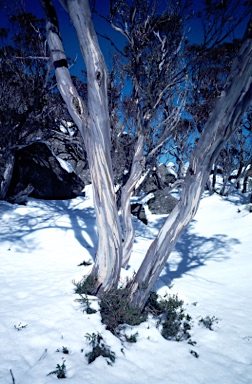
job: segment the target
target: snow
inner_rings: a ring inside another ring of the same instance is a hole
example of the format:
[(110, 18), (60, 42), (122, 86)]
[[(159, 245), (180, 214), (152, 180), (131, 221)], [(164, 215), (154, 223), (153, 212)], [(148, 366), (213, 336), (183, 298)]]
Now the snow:
[[(174, 293), (184, 300), (186, 311), (193, 317), (192, 339), (198, 343), (194, 346), (184, 342), (167, 341), (162, 337), (154, 319), (150, 318), (139, 326), (128, 328), (129, 335), (138, 332), (138, 340), (136, 344), (123, 343), (109, 332), (101, 322), (99, 312), (89, 315), (85, 313), (74, 292), (73, 281), (78, 281), (89, 271), (90, 267), (77, 266), (84, 260), (88, 261), (94, 257), (97, 240), (91, 189), (89, 186), (85, 197), (62, 201), (46, 201), (29, 199), (27, 206), (10, 205), (4, 201), (0, 202), (0, 222), (1, 226), (0, 243), (0, 341), (1, 348), (0, 371), (0, 384), (32, 384), (51, 384), (58, 380), (56, 375), (47, 375), (65, 360), (67, 378), (64, 382), (74, 384), (84, 383), (93, 384), (144, 384), (252, 384), (252, 330), (251, 326), (252, 310), (252, 285), (251, 232), (252, 214), (247, 211), (242, 199), (237, 193), (230, 198), (222, 198), (218, 195), (203, 196), (198, 212), (172, 253), (156, 285), (159, 294)], [(136, 238), (129, 269), (122, 276), (129, 275), (138, 268), (147, 249), (166, 216), (149, 215), (150, 222), (147, 227), (135, 218)], [(85, 354), (91, 350), (84, 335), (99, 332), (116, 356), (116, 362), (110, 367), (102, 356), (89, 365)], [(199, 324), (199, 320), (207, 316), (219, 318), (212, 331)], [(196, 359), (189, 350), (195, 350), (200, 356)], [(62, 346), (69, 350), (69, 354), (62, 354)], [(94, 297), (93, 307), (99, 307)]]
[(69, 135), (69, 136), (73, 136), (75, 134), (76, 130), (73, 123), (65, 120), (62, 120), (62, 124), (61, 122), (60, 127), (61, 132), (62, 132)]
[(173, 162), (169, 162), (167, 165), (167, 169), (169, 172), (169, 174), (173, 175), (176, 179), (178, 178), (178, 174), (177, 173), (175, 164)]
[(74, 172), (73, 168), (70, 163), (60, 158), (61, 157), (56, 156), (56, 158), (60, 164), (63, 169), (65, 170), (69, 173), (73, 173)]

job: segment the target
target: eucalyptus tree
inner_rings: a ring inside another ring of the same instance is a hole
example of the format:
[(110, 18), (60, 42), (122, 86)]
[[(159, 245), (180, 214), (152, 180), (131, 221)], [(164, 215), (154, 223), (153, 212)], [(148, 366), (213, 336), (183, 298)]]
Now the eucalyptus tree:
[[(1, 99), (0, 114), (1, 118), (0, 125), (1, 137), (0, 135), (1, 157), (3, 162), (1, 165), (1, 179), (0, 198), (4, 198), (7, 192), (11, 177), (14, 164), (14, 157), (15, 146), (22, 144), (29, 130), (30, 134), (32, 129), (29, 123), (35, 115), (41, 113), (44, 103), (45, 92), (43, 92), (44, 80), (48, 65), (44, 65), (47, 61), (43, 51), (43, 30), (45, 30), (43, 21), (30, 14), (22, 13), (10, 16), (10, 29), (1, 29), (1, 36), (0, 85), (0, 93)], [(39, 56), (42, 62), (32, 59), (31, 56)]]
[(181, 118), (181, 114), (184, 107), (187, 90), (187, 84), (184, 71), (185, 64), (181, 48), (184, 43), (183, 23), (188, 9), (187, 1), (163, 3), (148, 0), (144, 2), (110, 1), (110, 18), (106, 19), (116, 31), (127, 39), (121, 55), (117, 54), (116, 70), (120, 77), (127, 83), (128, 95), (122, 97), (122, 101), (119, 109), (123, 119), (121, 124), (123, 132), (127, 132), (129, 137), (135, 138), (135, 152), (126, 181), (122, 186), (121, 201), (124, 239), (123, 246), (123, 267), (127, 266), (132, 250), (134, 238), (134, 228), (131, 218), (130, 197), (133, 191), (139, 190), (140, 184), (147, 178), (149, 173), (160, 157), (162, 150), (171, 136)]
[[(232, 41), (225, 42), (206, 50), (204, 46), (193, 45), (187, 47), (187, 54), (191, 59), (196, 55), (200, 55), (194, 66), (194, 70), (190, 72), (191, 83), (193, 84), (192, 88), (188, 96), (187, 110), (192, 120), (195, 127), (199, 134), (203, 131), (206, 121), (214, 106), (216, 101), (220, 96), (224, 88), (232, 63), (240, 48), (242, 41), (241, 39), (235, 39)], [(246, 167), (250, 164), (251, 146), (251, 137), (249, 117), (251, 112), (249, 110), (244, 117), (236, 131), (225, 144), (215, 162), (207, 185), (212, 194), (215, 190), (217, 172), (221, 172), (223, 181), (219, 192), (222, 195), (228, 195), (240, 181), (246, 171)], [(228, 184), (231, 179), (234, 181), (230, 186)], [(233, 179), (231, 174), (236, 173)]]
[[(17, 13), (13, 10), (9, 17), (9, 28), (1, 28), (0, 33), (0, 96), (1, 100), (0, 109), (0, 198), (5, 200), (11, 180), (15, 161), (15, 154), (18, 149), (28, 145), (35, 140), (45, 141), (50, 145), (53, 138), (61, 142), (68, 142), (68, 148), (74, 147), (73, 154), (83, 145), (76, 135), (65, 134), (60, 130), (60, 126), (65, 121), (69, 121), (69, 114), (55, 86), (55, 80), (50, 74), (50, 63), (46, 45), (45, 26), (45, 21), (38, 18), (34, 15), (21, 10)], [(83, 156), (79, 152), (78, 157)]]
[[(122, 263), (122, 242), (115, 197), (110, 151), (111, 146), (110, 127), (107, 92), (107, 69), (98, 43), (91, 16), (88, 0), (59, 0), (68, 13), (76, 30), (87, 71), (88, 92), (87, 100), (83, 100), (77, 92), (70, 76), (59, 30), (56, 12), (50, 0), (41, 0), (47, 19), (47, 39), (51, 54), (51, 60), (54, 66), (58, 87), (72, 117), (82, 134), (87, 150), (94, 191), (94, 201), (97, 218), (97, 228), (99, 240), (95, 263), (92, 273), (97, 279), (97, 292), (106, 291), (116, 286), (118, 282)], [(252, 64), (251, 60), (252, 46), (251, 19), (239, 51), (233, 62), (222, 91), (215, 103), (202, 131), (201, 135), (190, 155), (189, 166), (182, 188), (181, 197), (179, 202), (167, 219), (156, 238), (151, 245), (140, 267), (129, 288), (129, 301), (142, 309), (176, 242), (197, 211), (201, 195), (214, 161), (225, 143), (236, 130), (243, 115), (246, 111), (251, 101), (252, 83)], [(131, 190), (139, 177), (144, 144), (143, 129), (143, 121), (147, 124), (152, 108), (155, 112), (155, 104), (151, 106), (141, 106), (139, 99), (141, 71), (137, 74), (142, 65), (136, 51), (136, 64), (133, 82), (137, 128), (139, 132), (135, 154), (126, 193)], [(166, 41), (155, 28), (151, 31), (161, 43)], [(146, 20), (146, 32), (152, 24), (152, 20)], [(130, 17), (134, 20), (136, 13), (134, 5)], [(157, 68), (162, 70), (162, 59)], [(163, 92), (170, 90), (168, 86), (163, 88)], [(151, 79), (146, 78), (147, 87)], [(131, 35), (126, 31), (129, 39), (130, 44)], [(145, 41), (143, 35), (139, 42)], [(156, 20), (152, 14), (154, 26)], [(142, 5), (137, 0), (135, 4)], [(113, 23), (115, 28), (120, 28)]]

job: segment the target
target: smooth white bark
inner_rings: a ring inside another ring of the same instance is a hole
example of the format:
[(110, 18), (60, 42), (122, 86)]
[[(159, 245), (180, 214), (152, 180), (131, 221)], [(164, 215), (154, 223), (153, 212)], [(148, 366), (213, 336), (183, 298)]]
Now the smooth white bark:
[(199, 205), (201, 195), (212, 168), (213, 163), (221, 149), (229, 138), (238, 128), (239, 122), (252, 100), (252, 38), (247, 38), (243, 44), (237, 57), (234, 62), (224, 90), (221, 96), (217, 101), (214, 109), (210, 115), (205, 127), (202, 135), (192, 153), (190, 157), (190, 162), (185, 181), (183, 185), (180, 201), (169, 216), (160, 231), (157, 237), (151, 245), (144, 260), (137, 273), (131, 285), (130, 301), (134, 304), (143, 307), (169, 256), (174, 246), (186, 227), (190, 222), (196, 213)]
[(66, 58), (59, 33), (56, 13), (50, 0), (40, 0), (47, 17), (47, 37), (56, 76), (58, 88), (65, 102), (72, 117), (79, 129), (84, 140), (88, 158), (93, 187), (97, 226), (98, 240), (98, 245), (93, 273), (98, 279), (97, 289), (108, 290), (117, 285), (120, 273), (122, 248), (121, 243), (121, 234), (115, 198), (110, 151), (110, 130), (107, 95), (107, 70), (96, 36), (91, 18), (88, 0), (66, 0), (61, 3), (68, 13), (76, 30), (87, 71), (88, 85), (88, 102), (86, 106), (74, 86), (67, 65)]

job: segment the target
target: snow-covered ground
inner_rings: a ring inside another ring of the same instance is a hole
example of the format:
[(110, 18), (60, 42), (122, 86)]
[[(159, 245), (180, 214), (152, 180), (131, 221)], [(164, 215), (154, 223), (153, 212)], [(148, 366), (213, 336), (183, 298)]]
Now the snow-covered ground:
[[(193, 317), (192, 339), (198, 343), (193, 347), (185, 342), (166, 341), (161, 335), (152, 318), (131, 330), (138, 333), (138, 341), (134, 344), (124, 344), (110, 333), (101, 322), (99, 312), (89, 315), (83, 312), (83, 308), (75, 299), (73, 280), (79, 281), (89, 268), (77, 265), (94, 257), (96, 242), (94, 213), (89, 188), (87, 196), (65, 201), (41, 201), (30, 198), (26, 207), (0, 202), (0, 348), (0, 384), (47, 384), (57, 382), (57, 375), (46, 376), (65, 360), (67, 377), (65, 381), (70, 384), (204, 384), (252, 384), (252, 214), (247, 211), (239, 194), (225, 200), (217, 195), (203, 197), (197, 214), (177, 245), (159, 279), (156, 286), (159, 293), (177, 293), (179, 298), (184, 299), (186, 311)], [(135, 220), (137, 235), (129, 270), (123, 274), (129, 274), (136, 270), (164, 217), (152, 215), (148, 227)], [(102, 356), (89, 365), (85, 354), (91, 350), (85, 335), (99, 332), (116, 355), (116, 362), (110, 367)], [(212, 331), (199, 325), (199, 320), (207, 316), (219, 318)], [(69, 354), (62, 354), (62, 347), (69, 349)], [(197, 352), (198, 359), (191, 354), (190, 350)]]

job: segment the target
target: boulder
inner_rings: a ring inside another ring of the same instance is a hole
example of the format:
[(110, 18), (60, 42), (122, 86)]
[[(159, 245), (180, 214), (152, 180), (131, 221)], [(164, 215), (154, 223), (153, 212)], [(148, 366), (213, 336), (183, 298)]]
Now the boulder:
[(150, 174), (146, 179), (144, 182), (142, 189), (143, 189), (144, 193), (148, 194), (157, 190), (158, 190), (158, 186), (156, 180), (155, 174)]
[(167, 214), (171, 213), (171, 212), (178, 202), (178, 200), (173, 196), (168, 193), (168, 188), (166, 188), (162, 190), (157, 190), (153, 192), (154, 196), (154, 197), (149, 200), (148, 203), (149, 210), (154, 214)]
[[(159, 181), (163, 188), (164, 187), (168, 187), (169, 185), (170, 184), (175, 182), (177, 178), (176, 175), (175, 171), (171, 165), (169, 167), (165, 164), (163, 163), (158, 166), (157, 171), (159, 177)], [(171, 164), (173, 163), (168, 163)]]
[(139, 203), (132, 203), (131, 206), (131, 213), (145, 224), (147, 225), (148, 223), (145, 213), (145, 211), (143, 205)]
[(48, 144), (53, 153), (54, 153), (59, 157), (70, 165), (77, 176), (82, 179), (85, 185), (90, 184), (91, 180), (90, 173), (88, 167), (87, 155), (85, 150), (81, 141), (76, 137), (75, 139), (76, 143), (74, 145), (65, 141), (61, 138), (53, 138), (47, 141)]
[(160, 164), (158, 167), (153, 169), (148, 176), (144, 182), (143, 187), (144, 192), (148, 194), (155, 191), (164, 189), (164, 188), (168, 187), (175, 182), (177, 178), (176, 176), (176, 172), (171, 167), (167, 167), (166, 164)]
[(29, 196), (36, 198), (43, 199), (57, 200), (74, 198), (79, 195), (84, 187), (84, 183), (74, 172), (70, 172), (71, 168), (67, 163), (63, 170), (60, 160), (56, 157), (45, 143), (37, 142), (18, 150), (16, 153), (15, 165), (11, 182), (7, 196), (10, 201), (14, 196), (19, 196), (22, 191), (29, 192)]

